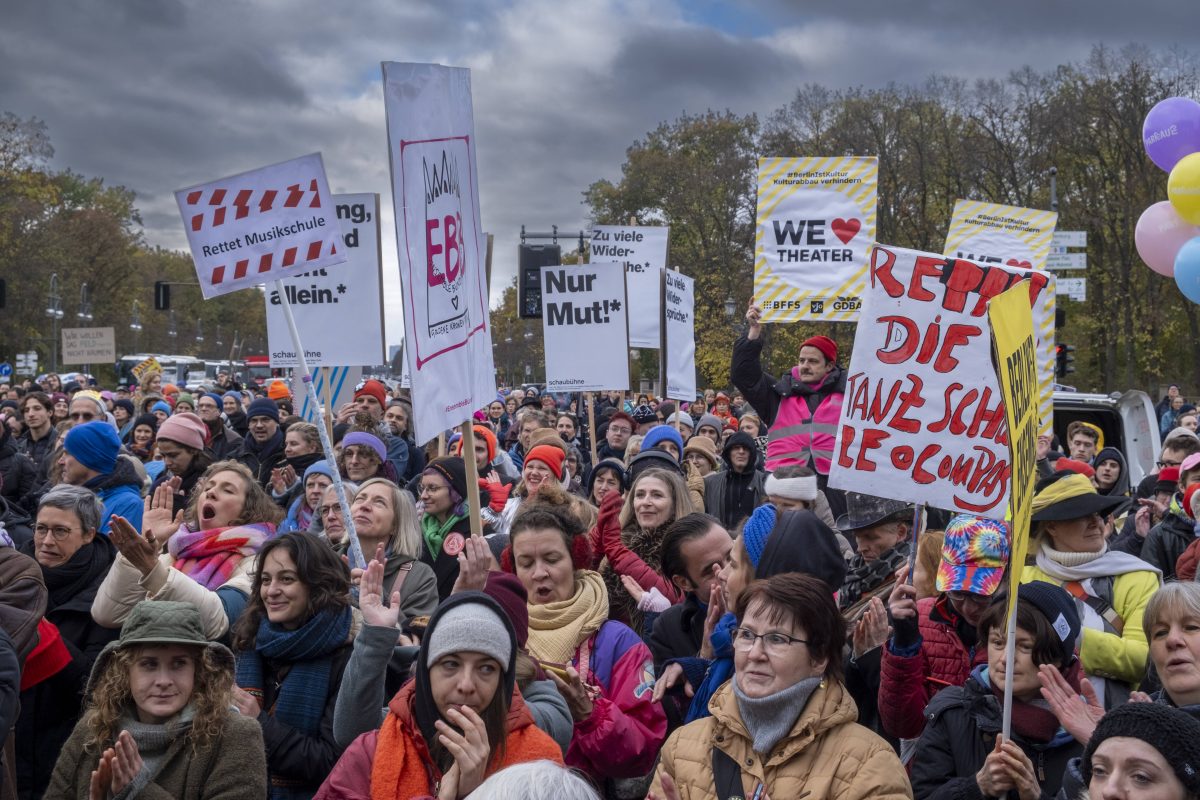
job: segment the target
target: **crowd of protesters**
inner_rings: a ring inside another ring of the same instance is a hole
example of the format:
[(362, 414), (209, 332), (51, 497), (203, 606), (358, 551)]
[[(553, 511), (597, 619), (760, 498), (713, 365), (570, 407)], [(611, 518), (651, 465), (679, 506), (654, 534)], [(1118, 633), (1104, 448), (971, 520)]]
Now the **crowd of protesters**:
[[(1007, 525), (828, 485), (845, 378), (835, 342), (821, 335), (803, 342), (794, 367), (779, 378), (763, 371), (760, 311), (753, 305), (732, 356), (731, 387), (682, 404), (612, 391), (595, 398), (512, 388), (475, 413), (469, 453), (458, 430), (418, 443), (409, 392), (369, 378), (330, 419), (335, 458), (326, 459), (316, 426), (297, 417), (283, 380), (246, 390), (225, 376), (190, 393), (153, 374), (110, 391), (47, 377), (40, 384), (0, 385), (0, 798), (328, 798), (657, 798), (661, 800), (804, 798), (1200, 798), (1200, 526), (1200, 444), (1193, 412), (1173, 386), (1159, 409), (1164, 430), (1157, 470), (1135, 486), (1124, 454), (1086, 421), (1040, 441), (1027, 561), (1012, 565)], [(1019, 572), (1014, 670), (1005, 670), (1009, 574)], [(1011, 735), (1001, 736), (1004, 690), (1012, 693)]]

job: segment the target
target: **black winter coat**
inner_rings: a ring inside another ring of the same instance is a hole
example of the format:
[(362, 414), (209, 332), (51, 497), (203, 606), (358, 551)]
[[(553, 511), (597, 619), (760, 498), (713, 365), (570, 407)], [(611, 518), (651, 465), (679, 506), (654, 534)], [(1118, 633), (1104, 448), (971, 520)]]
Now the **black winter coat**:
[[(207, 467), (203, 466), (196, 469), (196, 462), (193, 462), (193, 466), (180, 476), (181, 480), (179, 491), (173, 497), (173, 514), (185, 511), (192, 493)], [(154, 480), (147, 495), (151, 497), (158, 486), (174, 477), (172, 473), (164, 469)]]
[(32, 540), (34, 520), (23, 508), (0, 497), (0, 521), (18, 549), (24, 544)]
[[(21, 711), (16, 728), (16, 765), (21, 798), (39, 798), (47, 786), (59, 753), (81, 715), (83, 707), (83, 692), (94, 662), (105, 645), (117, 638), (120, 630), (104, 628), (91, 619), (91, 606), (100, 585), (116, 557), (116, 550), (107, 537), (97, 533), (92, 543), (85, 545), (61, 567), (41, 568), (48, 591), (46, 619), (57, 627), (71, 658), (70, 663), (56, 674), (21, 693)], [(31, 542), (24, 550), (32, 557), (33, 547)]]
[(44, 482), (50, 466), (47, 462), (49, 456), (54, 450), (58, 442), (59, 436), (57, 429), (51, 427), (47, 435), (39, 440), (33, 440), (28, 430), (16, 440), (17, 448), (34, 462), (39, 481)]
[(18, 442), (11, 437), (6, 428), (0, 439), (0, 497), (31, 512), (36, 510), (39, 485), (36, 463), (18, 449)]
[(693, 592), (688, 592), (683, 601), (670, 607), (657, 616), (647, 643), (653, 655), (656, 674), (661, 674), (664, 663), (672, 659), (697, 657), (701, 646), (706, 613), (699, 600)]
[[(926, 726), (917, 744), (909, 769), (915, 800), (984, 800), (975, 778), (995, 744), (1002, 720), (1000, 700), (972, 674), (963, 687), (950, 687), (936, 694), (925, 710)], [(1014, 732), (1013, 738), (1032, 763), (1040, 785), (1042, 798), (1050, 799), (1057, 795), (1069, 761), (1081, 755), (1084, 747), (1060, 730), (1060, 735), (1044, 746), (1025, 741)], [(1016, 792), (1009, 792), (1010, 799), (1015, 800)]]
[[(323, 783), (342, 754), (342, 748), (337, 745), (333, 732), (333, 716), (336, 701), (343, 674), (352, 652), (352, 644), (348, 642), (333, 653), (328, 687), (319, 736), (310, 736), (277, 719), (265, 711), (258, 715), (266, 748), (268, 771), (272, 777), (309, 787), (313, 793)], [(269, 659), (264, 659), (264, 692), (261, 704), (262, 709), (271, 709), (276, 703), (277, 682), (282, 682), (289, 664), (278, 664)]]
[(1143, 543), (1139, 557), (1162, 572), (1162, 581), (1166, 582), (1175, 579), (1177, 560), (1196, 537), (1195, 530), (1195, 522), (1188, 517), (1175, 513), (1173, 500), (1171, 510), (1164, 515), (1161, 521), (1150, 530)]
[(271, 474), (273, 469), (280, 468), (286, 464), (286, 458), (284, 453), (285, 439), (281, 428), (275, 436), (260, 447), (250, 434), (246, 435), (243, 441), (243, 451), (236, 460), (246, 466), (256, 478), (259, 484), (269, 492), (271, 488)]
[(213, 426), (209, 426), (211, 439), (205, 449), (210, 455), (214, 463), (218, 461), (236, 459), (240, 456), (243, 450), (243, 435), (239, 435), (233, 428), (218, 420), (217, 425), (217, 430), (213, 431)]

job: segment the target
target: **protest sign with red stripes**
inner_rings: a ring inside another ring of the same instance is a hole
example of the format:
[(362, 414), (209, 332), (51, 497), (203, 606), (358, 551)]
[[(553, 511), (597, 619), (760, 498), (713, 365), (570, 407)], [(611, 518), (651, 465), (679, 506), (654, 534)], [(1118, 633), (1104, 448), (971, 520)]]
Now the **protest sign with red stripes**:
[(175, 192), (204, 298), (208, 299), (253, 285), (341, 263), (347, 259), (338, 221), (319, 152)]

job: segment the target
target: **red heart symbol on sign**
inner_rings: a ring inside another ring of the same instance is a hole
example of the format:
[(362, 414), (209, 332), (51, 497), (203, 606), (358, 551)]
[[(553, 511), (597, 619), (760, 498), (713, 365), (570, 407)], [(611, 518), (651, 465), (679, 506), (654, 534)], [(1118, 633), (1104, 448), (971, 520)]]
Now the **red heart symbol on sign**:
[(834, 234), (840, 239), (843, 244), (846, 244), (857, 235), (861, 227), (861, 221), (857, 219), (849, 219), (835, 218), (831, 224), (831, 228)]
[(1026, 260), (1019, 260), (1010, 258), (1006, 261), (1006, 265), (1016, 267), (1027, 269), (1032, 269), (1032, 263)]

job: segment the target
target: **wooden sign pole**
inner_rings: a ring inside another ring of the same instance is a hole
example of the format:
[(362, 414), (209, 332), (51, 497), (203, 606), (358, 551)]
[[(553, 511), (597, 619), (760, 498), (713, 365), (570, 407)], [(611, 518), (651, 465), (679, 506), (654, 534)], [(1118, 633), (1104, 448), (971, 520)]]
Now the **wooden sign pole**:
[(482, 528), (479, 487), (479, 473), (475, 455), (475, 438), (472, 421), (462, 422), (462, 447), (461, 451), (466, 469), (466, 476), (471, 536), (482, 536)]

